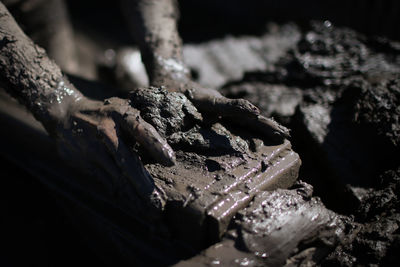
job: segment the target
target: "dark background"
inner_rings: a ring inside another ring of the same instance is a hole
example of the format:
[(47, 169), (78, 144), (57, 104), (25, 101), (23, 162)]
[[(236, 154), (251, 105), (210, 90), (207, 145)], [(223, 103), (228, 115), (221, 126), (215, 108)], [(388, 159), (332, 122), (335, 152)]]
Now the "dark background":
[[(329, 20), (339, 26), (347, 26), (366, 34), (384, 35), (393, 39), (400, 39), (400, 1), (396, 0), (302, 0), (204, 0), (180, 0), (181, 19), (179, 23), (179, 29), (184, 42), (200, 42), (229, 35), (258, 35), (264, 33), (266, 23), (271, 21), (281, 23), (292, 21), (305, 26), (309, 20)], [(82, 1), (76, 0), (68, 0), (71, 15), (75, 23), (80, 26), (99, 30), (115, 38), (127, 41), (131, 40), (127, 33), (123, 18), (120, 12), (118, 3), (110, 7), (110, 1), (100, 0), (101, 1), (91, 0)]]

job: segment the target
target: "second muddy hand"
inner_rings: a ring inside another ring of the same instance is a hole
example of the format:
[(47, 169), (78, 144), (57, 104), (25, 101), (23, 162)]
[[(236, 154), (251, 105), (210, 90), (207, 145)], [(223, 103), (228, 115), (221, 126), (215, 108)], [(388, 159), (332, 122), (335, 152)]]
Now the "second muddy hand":
[(139, 46), (146, 69), (150, 79), (150, 85), (156, 87), (165, 86), (168, 91), (178, 91), (184, 93), (193, 103), (200, 112), (227, 119), (240, 126), (252, 129), (268, 138), (281, 141), (285, 138), (289, 138), (289, 130), (275, 122), (274, 120), (263, 117), (255, 106), (246, 100), (242, 99), (229, 99), (223, 96), (216, 90), (209, 88), (205, 88), (194, 82), (190, 76), (190, 72), (183, 62), (182, 49), (182, 42), (177, 29), (177, 22), (179, 18), (178, 3), (174, 0), (157, 1), (151, 0), (123, 0), (122, 4), (126, 19), (132, 34)]

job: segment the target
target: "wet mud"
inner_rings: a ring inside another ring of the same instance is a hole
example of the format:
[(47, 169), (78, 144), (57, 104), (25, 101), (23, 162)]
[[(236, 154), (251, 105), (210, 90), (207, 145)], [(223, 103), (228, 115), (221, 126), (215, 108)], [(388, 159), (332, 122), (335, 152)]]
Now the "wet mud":
[[(382, 37), (368, 37), (350, 29), (337, 27), (328, 21), (312, 23), (308, 26), (284, 25), (270, 25), (265, 35), (254, 37), (227, 38), (197, 45), (187, 45), (183, 48), (184, 58), (198, 82), (213, 87), (222, 87), (221, 92), (228, 97), (247, 99), (259, 107), (263, 115), (270, 116), (291, 129), (291, 141), (273, 143), (235, 128), (232, 124), (203, 117), (183, 94), (166, 92), (163, 88), (139, 89), (129, 95), (132, 106), (140, 110), (142, 118), (154, 126), (176, 152), (176, 166), (166, 168), (156, 163), (139, 147), (135, 147), (157, 189), (159, 204), (150, 214), (139, 198), (130, 198), (133, 191), (125, 184), (121, 183), (111, 190), (105, 185), (106, 198), (91, 202), (97, 209), (89, 216), (84, 207), (71, 213), (87, 223), (78, 227), (80, 235), (89, 239), (81, 250), (95, 251), (96, 255), (123, 255), (120, 260), (138, 264), (190, 266), (336, 266), (381, 265), (392, 266), (398, 263), (400, 213), (399, 192), (400, 171), (398, 159), (399, 149), (400, 44)], [(92, 198), (79, 191), (83, 197), (69, 206), (70, 211)], [(24, 159), (28, 168), (36, 169), (39, 163)], [(76, 233), (76, 229), (58, 222), (54, 225)], [(88, 178), (81, 181), (83, 185), (99, 185)], [(299, 154), (303, 163), (299, 176), (302, 181), (296, 183), (300, 162)], [(105, 229), (111, 234), (99, 237), (98, 232)], [(44, 199), (51, 202), (53, 197), (42, 194)], [(51, 175), (51, 172), (39, 172), (42, 176)], [(110, 241), (119, 244), (110, 249)], [(66, 236), (64, 241), (74, 244)], [(26, 155), (20, 146), (20, 155)], [(49, 207), (49, 213), (57, 207)], [(105, 77), (95, 77), (100, 81)], [(52, 221), (43, 215), (44, 220)]]
[[(239, 129), (223, 121), (216, 122), (205, 119), (182, 93), (169, 92), (162, 88), (151, 87), (147, 89), (137, 89), (130, 94), (131, 105), (140, 110), (141, 116), (156, 128), (159, 133), (164, 137), (175, 151), (177, 161), (175, 165), (168, 168), (151, 162), (144, 165), (152, 176), (161, 196), (168, 227), (172, 230), (172, 235), (196, 249), (203, 248), (219, 240), (226, 230), (236, 212), (243, 208), (261, 191), (290, 187), (296, 180), (301, 162), (299, 156), (291, 148), (291, 143), (287, 140), (273, 144), (263, 144), (272, 141), (267, 138), (262, 139), (243, 129)], [(138, 152), (146, 164), (145, 153)]]
[[(153, 200), (150, 204), (138, 196), (134, 187), (127, 180), (105, 178), (84, 174), (76, 173), (74, 169), (64, 165), (63, 160), (53, 156), (56, 149), (42, 127), (15, 102), (3, 95), (1, 118), (4, 123), (11, 123), (18, 133), (30, 133), (29, 142), (20, 146), (9, 144), (2, 147), (11, 153), (7, 157), (18, 162), (25, 162), (25, 167), (39, 175), (40, 181), (55, 192), (57, 202), (72, 221), (74, 231), (79, 231), (83, 239), (82, 244), (91, 248), (105, 264), (118, 263), (149, 264), (159, 266), (172, 264), (197, 254), (203, 249), (219, 241), (228, 229), (234, 215), (240, 210), (246, 207), (251, 200), (262, 191), (290, 187), (297, 178), (301, 161), (297, 153), (293, 151), (288, 140), (272, 145), (244, 130), (240, 131), (222, 121), (208, 124), (200, 116), (193, 120), (193, 116), (199, 113), (181, 93), (170, 93), (161, 88), (139, 90), (132, 93), (131, 104), (140, 110), (144, 118), (149, 108), (158, 107), (160, 113), (147, 118), (168, 139), (176, 154), (176, 165), (169, 167), (154, 163), (139, 149), (138, 153), (142, 158), (145, 167), (154, 184), (156, 191)], [(192, 138), (182, 137), (185, 142), (191, 140), (194, 144), (178, 142), (174, 143), (174, 134), (192, 135)], [(22, 152), (28, 148), (37, 151), (34, 161), (29, 155)], [(135, 98), (148, 102), (143, 108), (135, 103)], [(1, 140), (13, 140), (9, 133)], [(169, 105), (165, 105), (160, 100), (169, 101)], [(53, 152), (48, 152), (42, 148), (47, 147)], [(31, 147), (36, 143), (41, 149)], [(50, 162), (48, 166), (39, 162)], [(68, 177), (82, 177), (77, 180)], [(56, 173), (55, 178), (47, 180)], [(14, 112), (7, 115), (7, 110)], [(104, 234), (97, 235), (99, 230)], [(21, 158), (24, 154), (28, 159)]]
[(181, 262), (175, 266), (211, 266), (215, 265), (226, 266), (296, 266), (300, 265), (312, 266), (325, 257), (346, 234), (346, 228), (345, 223), (346, 219), (325, 208), (320, 199), (312, 196), (312, 186), (300, 181), (296, 184), (292, 190), (284, 190), (280, 189), (270, 192), (264, 191), (256, 196), (249, 206), (237, 213), (233, 222), (232, 228), (218, 244), (212, 246), (197, 256), (189, 260)]

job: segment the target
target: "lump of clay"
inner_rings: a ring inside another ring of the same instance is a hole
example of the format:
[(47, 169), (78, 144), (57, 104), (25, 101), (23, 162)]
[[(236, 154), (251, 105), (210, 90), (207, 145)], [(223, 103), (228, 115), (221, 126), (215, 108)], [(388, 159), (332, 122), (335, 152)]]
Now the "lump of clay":
[(217, 155), (222, 154), (226, 154), (238, 152), (244, 153), (248, 150), (249, 146), (245, 140), (238, 136), (233, 136), (223, 125), (216, 123), (210, 128), (202, 128), (197, 126), (186, 132), (180, 132), (172, 134), (168, 139), (168, 143), (174, 147), (178, 147), (186, 151), (190, 151), (208, 154), (212, 154)]
[(195, 106), (182, 93), (176, 92), (169, 92), (162, 88), (150, 87), (147, 89), (141, 89), (131, 92), (130, 97), (131, 103), (135, 108), (139, 109), (144, 120), (153, 125), (158, 132), (163, 136), (174, 149), (195, 152), (202, 154), (229, 154), (237, 152), (245, 153), (248, 149), (248, 143), (238, 136), (233, 136), (229, 130), (225, 128), (222, 124), (216, 123), (210, 126), (203, 123), (202, 115), (198, 112)]
[(175, 132), (182, 131), (192, 128), (197, 123), (202, 122), (202, 116), (193, 105), (182, 93), (166, 91), (163, 87), (158, 88), (154, 87), (150, 87), (145, 89), (138, 89), (130, 93), (130, 99), (133, 106), (141, 111), (142, 118), (154, 126), (157, 131), (165, 138)]

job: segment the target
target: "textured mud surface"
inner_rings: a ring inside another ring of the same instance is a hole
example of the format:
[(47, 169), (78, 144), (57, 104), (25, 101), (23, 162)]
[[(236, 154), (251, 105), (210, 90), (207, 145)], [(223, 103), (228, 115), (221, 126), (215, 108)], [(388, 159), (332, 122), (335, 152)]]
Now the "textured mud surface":
[(343, 245), (339, 246), (329, 255), (324, 263), (331, 266), (339, 265), (346, 266), (376, 264), (384, 266), (392, 266), (398, 264), (399, 259), (398, 252), (400, 245), (400, 239), (399, 226), (400, 222), (399, 197), (399, 168), (385, 172), (377, 177), (377, 184), (374, 188), (362, 189), (357, 189), (361, 191), (359, 208), (355, 211), (355, 220), (361, 224), (353, 224), (354, 229), (347, 239), (344, 240)]
[(342, 213), (350, 214), (356, 222), (348, 224), (348, 228), (353, 229), (338, 248), (322, 263), (326, 264), (350, 266), (358, 264), (392, 264), (397, 260), (393, 250), (399, 247), (398, 175), (399, 134), (400, 96), (399, 78), (400, 58), (400, 47), (398, 43), (382, 38), (367, 37), (348, 29), (335, 27), (328, 22), (311, 24), (309, 28), (304, 30), (298, 43), (283, 57), (267, 71), (247, 73), (243, 79), (225, 86), (224, 91), (227, 95), (244, 97), (258, 104), (266, 115), (272, 115), (291, 126), (295, 139), (294, 144), (299, 150), (305, 163), (300, 177), (315, 186), (316, 194), (320, 195), (329, 207)]
[(201, 123), (202, 119), (202, 116), (188, 99), (182, 93), (168, 93), (167, 89), (150, 87), (151, 88), (141, 89), (137, 90), (131, 93), (130, 97), (133, 106), (141, 110), (141, 114), (144, 119), (153, 125), (156, 129), (163, 137), (167, 137), (176, 132), (184, 131), (193, 127), (196, 121)]
[(313, 265), (325, 257), (346, 234), (345, 223), (346, 219), (325, 208), (320, 199), (312, 197), (312, 187), (306, 183), (298, 182), (291, 191), (279, 189), (272, 192), (263, 192), (256, 196), (247, 208), (237, 214), (231, 229), (219, 243), (210, 247), (199, 255), (187, 261), (181, 262), (176, 266), (210, 266), (214, 265), (231, 266), (280, 266)]
[[(140, 255), (153, 255), (151, 260), (157, 265), (172, 264), (181, 256), (174, 255), (174, 251), (187, 249), (184, 242), (195, 244), (215, 244), (178, 264), (185, 266), (224, 265), (271, 266), (276, 265), (299, 266), (317, 266), (395, 265), (399, 262), (400, 237), (399, 182), (400, 104), (400, 44), (383, 38), (367, 37), (352, 30), (337, 27), (326, 21), (303, 27), (292, 25), (270, 26), (264, 35), (256, 37), (225, 38), (198, 45), (184, 46), (184, 59), (201, 84), (222, 88), (221, 92), (230, 97), (244, 97), (259, 107), (265, 116), (272, 116), (292, 129), (292, 144), (304, 162), (299, 177), (306, 182), (297, 183), (291, 189), (260, 192), (264, 188), (286, 187), (293, 181), (289, 179), (285, 185), (277, 185), (266, 180), (298, 160), (287, 142), (263, 151), (263, 140), (250, 138), (222, 123), (206, 122), (182, 94), (167, 94), (162, 89), (134, 92), (130, 98), (141, 110), (141, 115), (158, 129), (177, 152), (177, 165), (167, 171), (144, 156), (147, 170), (151, 173), (162, 195), (165, 217), (157, 218), (145, 234), (140, 231), (139, 239), (124, 232), (122, 241), (133, 241)], [(77, 234), (77, 229), (47, 217), (58, 208), (37, 202), (44, 215), (14, 214), (10, 209), (5, 212), (11, 218), (3, 223), (7, 230), (19, 227), (11, 220), (26, 220), (31, 234), (39, 229), (45, 237), (55, 235), (44, 228), (42, 220), (61, 231), (68, 230)], [(38, 248), (32, 252), (32, 261), (49, 267), (61, 257), (71, 256), (48, 244), (60, 242), (54, 238), (44, 242), (42, 237), (33, 236), (25, 249)], [(65, 250), (72, 246), (78, 250), (74, 255), (84, 254), (89, 265), (97, 258), (85, 245), (79, 248), (80, 239), (61, 235), (60, 239), (66, 243)], [(39, 194), (45, 201), (54, 200), (42, 192), (48, 189), (34, 188), (36, 192), (24, 192), (25, 198), (37, 198)], [(113, 215), (113, 222), (129, 224), (134, 220), (123, 212)], [(17, 182), (7, 182), (16, 192), (3, 194), (9, 200), (21, 193)], [(144, 245), (140, 239), (142, 234), (154, 238)], [(176, 243), (162, 243), (172, 235), (180, 240)], [(21, 204), (17, 208), (24, 212), (34, 207)], [(34, 161), (28, 157), (24, 165), (32, 166)], [(138, 262), (143, 263), (151, 259), (138, 257)], [(15, 236), (7, 236), (6, 241), (15, 241)], [(171, 232), (160, 226), (164, 223), (170, 227)], [(78, 256), (71, 259), (71, 264), (80, 260)], [(25, 237), (20, 237), (21, 243), (28, 244)], [(10, 242), (18, 251), (21, 245)], [(137, 229), (144, 226), (139, 224), (130, 227)], [(252, 179), (243, 178), (248, 174), (252, 174)], [(37, 247), (36, 239), (42, 239)], [(14, 261), (9, 257), (4, 262)], [(16, 207), (14, 203), (5, 207)], [(117, 197), (122, 201), (125, 195)]]
[(167, 168), (158, 164), (146, 164), (147, 169), (154, 179), (156, 185), (161, 193), (168, 225), (177, 238), (196, 248), (202, 248), (218, 240), (225, 232), (232, 218), (239, 210), (243, 208), (262, 190), (271, 190), (277, 188), (286, 188), (292, 185), (297, 178), (300, 160), (297, 154), (291, 150), (290, 142), (286, 140), (273, 145), (264, 145), (263, 139), (258, 139), (250, 133), (233, 126), (222, 121), (218, 122), (208, 122), (182, 93), (169, 93), (163, 88), (150, 88), (148, 89), (138, 89), (130, 94), (131, 105), (140, 110), (142, 117), (154, 126), (161, 135), (166, 138), (176, 153), (177, 159), (175, 166)]
[(244, 140), (238, 136), (234, 137), (225, 127), (218, 123), (212, 126), (204, 127), (202, 116), (188, 99), (181, 93), (174, 92), (169, 93), (163, 88), (151, 88), (147, 89), (140, 89), (133, 92), (129, 95), (133, 106), (141, 111), (141, 116), (147, 121), (152, 124), (161, 135), (168, 140), (168, 143), (175, 148), (183, 148), (186, 150), (208, 154), (225, 154), (237, 152), (244, 153), (249, 150), (249, 144)]

